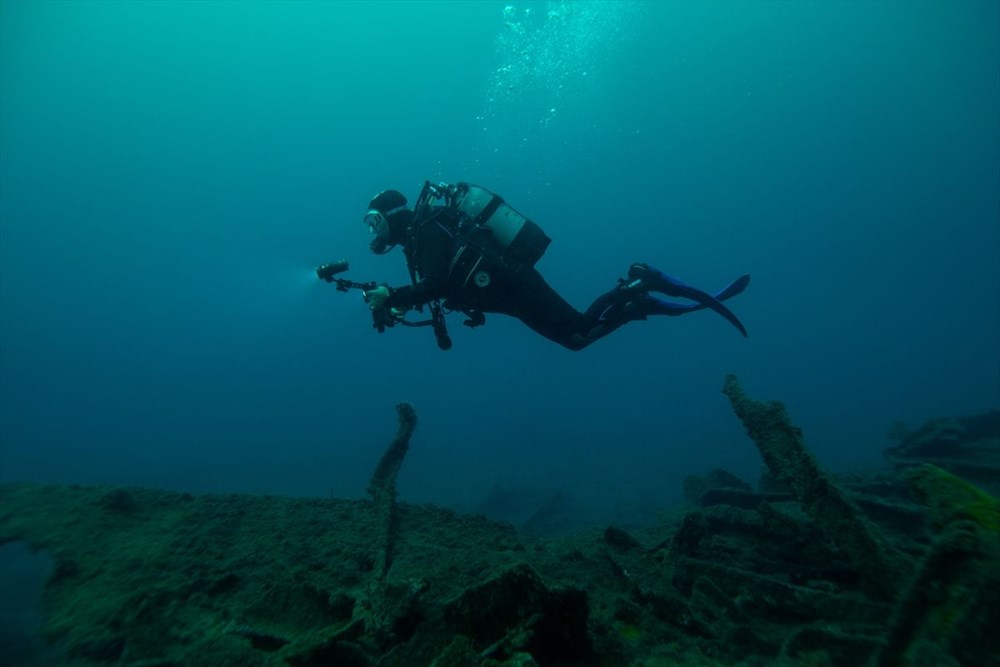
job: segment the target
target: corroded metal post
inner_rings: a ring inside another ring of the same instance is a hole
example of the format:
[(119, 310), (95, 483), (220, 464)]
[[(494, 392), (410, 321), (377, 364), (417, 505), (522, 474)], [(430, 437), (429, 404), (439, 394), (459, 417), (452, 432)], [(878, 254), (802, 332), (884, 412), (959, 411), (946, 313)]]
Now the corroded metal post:
[(730, 400), (735, 413), (742, 421), (751, 439), (755, 442), (770, 473), (789, 487), (796, 499), (823, 530), (843, 548), (855, 569), (862, 577), (865, 589), (871, 594), (884, 599), (891, 599), (897, 592), (903, 573), (896, 565), (897, 560), (855, 504), (822, 470), (804, 444), (801, 430), (792, 423), (783, 404), (777, 401), (761, 402), (752, 400), (745, 395), (735, 375), (726, 376), (723, 392)]
[(368, 492), (372, 494), (377, 520), (375, 543), (375, 574), (378, 581), (383, 580), (391, 562), (394, 525), (394, 513), (396, 493), (396, 478), (409, 447), (409, 441), (417, 422), (417, 418), (413, 405), (405, 402), (396, 406), (399, 423), (396, 435), (389, 447), (383, 455), (368, 485)]

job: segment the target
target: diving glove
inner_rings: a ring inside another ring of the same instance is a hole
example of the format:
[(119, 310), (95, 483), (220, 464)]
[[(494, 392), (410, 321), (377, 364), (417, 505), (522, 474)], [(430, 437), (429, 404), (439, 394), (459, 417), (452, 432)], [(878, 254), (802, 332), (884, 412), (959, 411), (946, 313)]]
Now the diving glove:
[(386, 301), (390, 295), (390, 290), (388, 286), (384, 285), (378, 285), (377, 287), (363, 292), (364, 299), (369, 305), (372, 310), (378, 310), (383, 308)]

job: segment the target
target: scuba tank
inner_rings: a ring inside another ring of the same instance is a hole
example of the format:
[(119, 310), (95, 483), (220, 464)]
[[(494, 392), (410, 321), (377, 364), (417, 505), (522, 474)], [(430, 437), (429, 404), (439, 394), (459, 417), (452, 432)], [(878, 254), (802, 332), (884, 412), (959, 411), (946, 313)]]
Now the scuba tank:
[(488, 232), (489, 242), (502, 264), (513, 270), (533, 266), (543, 255), (551, 241), (541, 227), (504, 202), (503, 198), (480, 186), (459, 182), (451, 189), (449, 202), (462, 216), (459, 226), (460, 234), (472, 235), (476, 232)]

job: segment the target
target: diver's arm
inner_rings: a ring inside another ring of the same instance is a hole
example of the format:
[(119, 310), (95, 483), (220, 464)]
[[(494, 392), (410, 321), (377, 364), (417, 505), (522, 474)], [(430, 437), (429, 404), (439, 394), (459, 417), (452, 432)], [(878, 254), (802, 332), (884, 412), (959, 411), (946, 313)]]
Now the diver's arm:
[(425, 290), (418, 290), (419, 284), (416, 286), (409, 285), (396, 288), (390, 288), (390, 295), (385, 301), (385, 306), (402, 310), (407, 310), (421, 306), (431, 300), (425, 296)]
[(406, 310), (422, 306), (435, 299), (443, 296), (440, 287), (436, 282), (427, 279), (419, 281), (416, 285), (409, 285), (396, 288), (390, 288), (390, 294), (384, 304), (389, 307)]
[(420, 242), (420, 265), (423, 270), (423, 278), (414, 285), (393, 289), (385, 304), (390, 307), (404, 309), (420, 307), (435, 299), (445, 297), (448, 269), (452, 253), (452, 237), (437, 225), (428, 225)]

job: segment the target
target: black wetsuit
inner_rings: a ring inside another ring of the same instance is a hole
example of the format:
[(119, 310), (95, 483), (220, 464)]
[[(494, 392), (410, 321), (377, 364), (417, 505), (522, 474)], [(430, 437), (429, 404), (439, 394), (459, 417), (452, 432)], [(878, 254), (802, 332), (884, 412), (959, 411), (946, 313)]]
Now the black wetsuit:
[(411, 225), (403, 246), (409, 267), (417, 279), (414, 285), (393, 289), (385, 306), (404, 309), (421, 306), (435, 299), (442, 299), (448, 309), (503, 314), (517, 318), (537, 333), (572, 350), (579, 350), (614, 330), (630, 319), (645, 319), (645, 314), (633, 313), (630, 317), (623, 307), (628, 296), (618, 287), (599, 297), (584, 314), (565, 301), (532, 266), (511, 266), (500, 261), (496, 253), (479, 251), (455, 232), (457, 213), (445, 207), (434, 207), (423, 219)]

